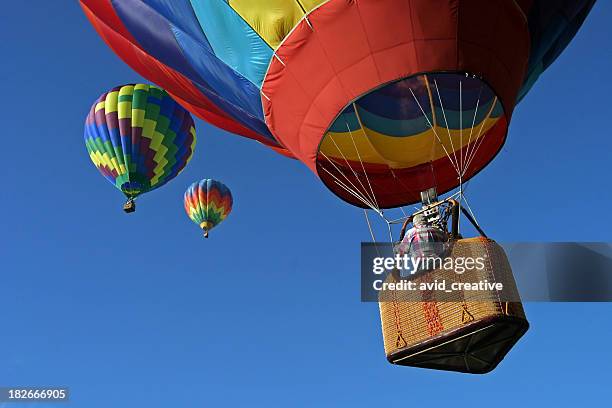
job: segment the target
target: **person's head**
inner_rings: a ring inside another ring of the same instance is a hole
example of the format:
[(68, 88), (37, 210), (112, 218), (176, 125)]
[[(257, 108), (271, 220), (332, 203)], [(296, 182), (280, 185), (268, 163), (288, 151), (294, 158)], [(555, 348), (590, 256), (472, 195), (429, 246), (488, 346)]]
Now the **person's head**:
[(413, 218), (413, 225), (416, 227), (424, 226), (427, 225), (427, 221), (425, 215), (422, 213), (418, 213), (420, 214), (415, 214)]

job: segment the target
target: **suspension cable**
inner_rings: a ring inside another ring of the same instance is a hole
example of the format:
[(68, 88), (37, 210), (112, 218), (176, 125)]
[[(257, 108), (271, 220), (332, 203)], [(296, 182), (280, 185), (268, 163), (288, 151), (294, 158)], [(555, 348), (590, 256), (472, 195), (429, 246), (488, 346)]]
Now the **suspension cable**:
[[(483, 85), (481, 84), (473, 117), (472, 124), (470, 129), (470, 133), (467, 145), (466, 144), (467, 148), (465, 158), (465, 163), (467, 163), (467, 158), (469, 157), (468, 152), (469, 152), (472, 139), (473, 131), (475, 126), (475, 122), (478, 112), (480, 104), (480, 101), (482, 93)], [(461, 169), (463, 174), (465, 174), (466, 170), (466, 166), (465, 166)]]
[[(355, 178), (364, 191), (364, 196), (366, 196), (372, 203), (376, 205), (376, 209), (378, 206), (376, 202), (375, 197), (370, 196), (366, 188), (363, 184), (357, 173), (350, 164), (348, 160), (330, 133), (328, 136), (331, 140), (338, 151), (344, 160), (347, 166), (352, 172)], [(362, 166), (363, 168), (363, 163)], [(365, 168), (364, 171), (365, 173)], [(367, 178), (367, 173), (366, 176)]]
[(334, 175), (328, 170), (323, 167), (322, 168), (344, 187), (348, 191), (359, 198), (362, 202), (366, 203), (368, 207), (370, 207), (377, 212), (380, 212), (380, 209), (378, 208), (372, 203), (368, 201), (367, 197), (364, 197), (359, 190), (345, 174), (338, 167), (324, 152), (320, 150), (320, 152), (336, 170), (339, 174), (345, 178), (348, 183), (352, 186), (353, 190), (349, 188)]
[[(450, 131), (450, 128), (448, 124), (447, 117), (445, 113), (444, 105), (441, 96), (437, 82), (438, 81), (434, 79), (434, 83), (442, 111), (443, 116), (445, 123), (447, 132), (455, 160), (456, 165), (455, 166), (456, 170), (457, 168), (458, 170), (459, 164), (456, 154), (456, 150), (455, 150)], [(442, 143), (439, 137), (438, 139), (441, 145)], [(449, 155), (449, 159), (450, 161), (450, 157)], [(424, 112), (423, 113), (425, 116)]]
[(442, 142), (435, 128), (431, 123), (431, 122), (428, 117), (425, 113), (420, 103), (417, 99), (416, 96), (411, 88), (409, 89), (415, 101), (426, 119), (428, 124), (434, 133), (438, 141), (442, 147), (446, 155), (453, 166), (457, 172), (458, 176), (460, 173), (458, 167), (456, 166), (451, 157), (448, 151)]
[(379, 206), (368, 175), (366, 169), (365, 171), (365, 166), (361, 157), (361, 155), (358, 149), (348, 122), (345, 121), (350, 136), (354, 147), (358, 157), (367, 182), (369, 187), (375, 204), (376, 204), (377, 208), (379, 208)]
[(483, 120), (480, 127), (478, 134), (475, 140), (475, 146), (470, 153), (468, 149), (469, 154), (468, 161), (462, 173), (466, 174), (468, 169), (475, 157), (483, 141), (486, 134), (481, 137), (482, 132), (485, 124), (489, 119), (497, 103), (497, 98), (496, 96), (487, 115)]

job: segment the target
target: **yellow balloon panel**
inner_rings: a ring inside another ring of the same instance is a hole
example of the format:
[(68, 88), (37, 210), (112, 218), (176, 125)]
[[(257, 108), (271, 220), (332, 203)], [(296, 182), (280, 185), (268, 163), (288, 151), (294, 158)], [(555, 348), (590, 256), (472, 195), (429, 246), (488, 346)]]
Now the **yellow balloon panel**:
[(279, 46), (282, 41), (298, 23), (303, 17), (305, 13), (325, 2), (325, 0), (230, 0), (229, 4), (266, 42), (271, 47), (275, 49)]

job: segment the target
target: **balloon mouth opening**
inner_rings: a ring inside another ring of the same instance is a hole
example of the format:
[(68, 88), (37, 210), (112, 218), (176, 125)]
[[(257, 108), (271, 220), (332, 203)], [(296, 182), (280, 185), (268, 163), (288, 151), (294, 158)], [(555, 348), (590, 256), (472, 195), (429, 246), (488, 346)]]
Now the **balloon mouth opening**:
[(134, 181), (128, 181), (121, 184), (119, 188), (122, 193), (124, 194), (128, 201), (133, 201), (142, 193), (144, 189), (142, 183)]
[(455, 188), (478, 173), (496, 156), (505, 141), (509, 120), (499, 97), (482, 78), (463, 72), (435, 72), (415, 75), (400, 79), (371, 90), (352, 102), (341, 111), (325, 133), (319, 146), (316, 163), (317, 173), (328, 188), (347, 203), (364, 208), (392, 208), (420, 201), (420, 192), (434, 186), (441, 194)]

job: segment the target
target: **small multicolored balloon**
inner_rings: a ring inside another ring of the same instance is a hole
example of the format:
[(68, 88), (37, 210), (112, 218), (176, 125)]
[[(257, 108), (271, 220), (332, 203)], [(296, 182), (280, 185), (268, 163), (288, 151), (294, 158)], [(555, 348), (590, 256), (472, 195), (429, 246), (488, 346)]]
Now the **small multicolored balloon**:
[(84, 132), (85, 143), (91, 159), (102, 175), (126, 196), (128, 200), (124, 207), (125, 212), (133, 212), (135, 208), (134, 199), (142, 194), (160, 187), (174, 178), (182, 171), (190, 160), (194, 152), (196, 141), (194, 122), (189, 112), (172, 99), (166, 91), (152, 85), (142, 84), (132, 84), (116, 87), (100, 96), (93, 105), (87, 117)]
[(184, 205), (187, 214), (192, 221), (200, 226), (204, 232), (204, 235), (207, 239), (209, 231), (219, 224), (228, 216), (232, 209), (233, 201), (232, 194), (228, 187), (218, 181), (210, 179), (204, 179), (194, 183), (186, 191), (184, 197)]

